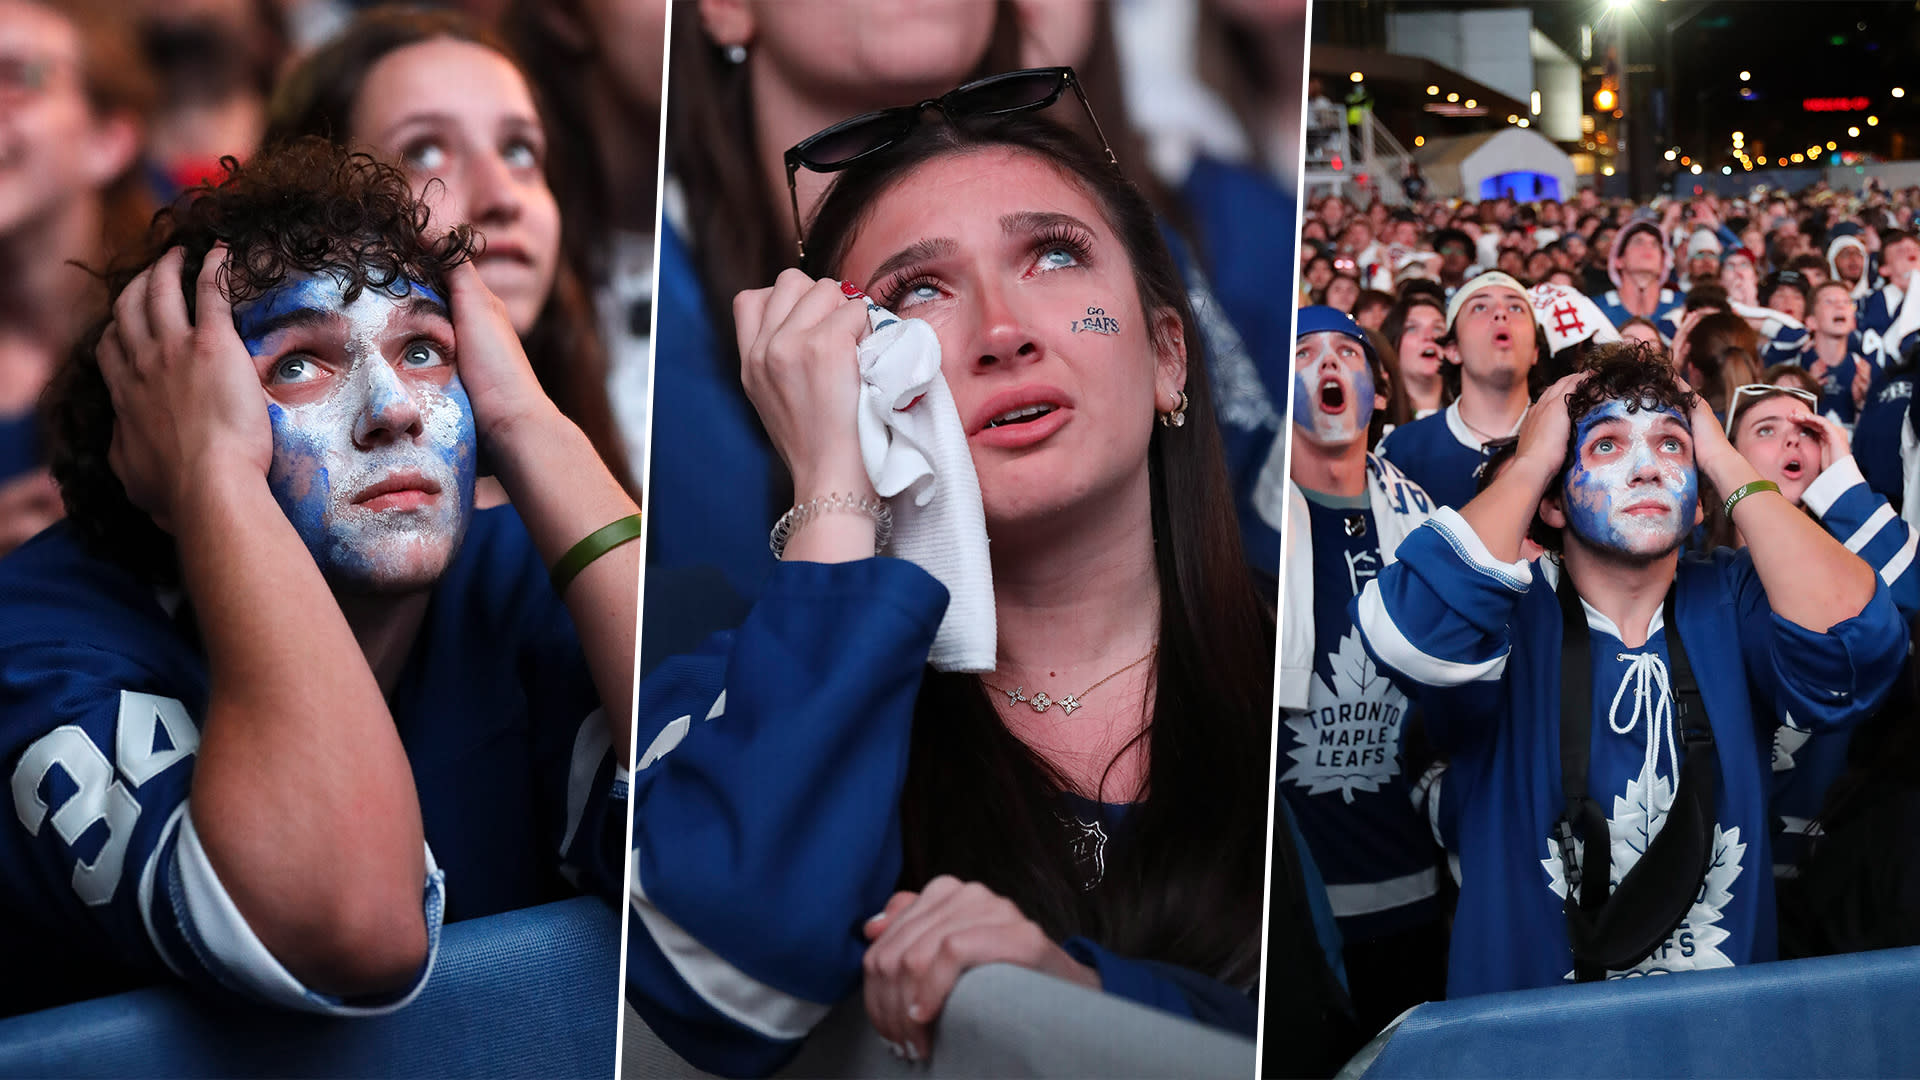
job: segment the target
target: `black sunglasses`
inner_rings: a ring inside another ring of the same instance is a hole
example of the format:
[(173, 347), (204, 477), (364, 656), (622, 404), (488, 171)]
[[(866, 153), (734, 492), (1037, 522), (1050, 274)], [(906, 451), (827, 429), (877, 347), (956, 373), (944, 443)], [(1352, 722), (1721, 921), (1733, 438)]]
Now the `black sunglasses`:
[(786, 151), (784, 157), (791, 206), (800, 255), (804, 261), (804, 231), (797, 202), (796, 173), (801, 167), (824, 174), (843, 170), (898, 143), (919, 124), (921, 115), (928, 109), (938, 109), (950, 122), (973, 117), (989, 117), (1041, 110), (1053, 105), (1069, 87), (1079, 100), (1110, 164), (1118, 167), (1116, 158), (1100, 127), (1079, 79), (1070, 66), (1016, 70), (969, 82), (937, 98), (863, 114), (832, 125), (802, 140)]

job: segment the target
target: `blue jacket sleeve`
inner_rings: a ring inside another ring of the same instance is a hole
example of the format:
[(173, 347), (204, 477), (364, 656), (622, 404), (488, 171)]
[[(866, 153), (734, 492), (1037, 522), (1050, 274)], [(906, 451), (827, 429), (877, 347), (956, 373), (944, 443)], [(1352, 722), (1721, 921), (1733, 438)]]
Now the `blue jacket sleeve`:
[(831, 1005), (856, 990), (865, 943), (860, 927), (891, 896), (902, 864), (898, 803), (906, 772), (911, 722), (925, 662), (948, 599), (944, 587), (915, 565), (889, 558), (834, 565), (790, 563), (778, 565), (740, 628), (717, 635), (696, 653), (668, 661), (642, 683), (631, 798), (634, 809), (628, 1000), (665, 1042), (702, 1069), (733, 1075), (766, 1074), (790, 1056)]
[(1202, 974), (1170, 964), (1118, 956), (1086, 938), (1076, 936), (1063, 943), (1063, 948), (1078, 961), (1097, 970), (1105, 992), (1251, 1038), (1256, 1034), (1258, 1012), (1256, 1002), (1250, 994)]
[(1895, 511), (1887, 499), (1870, 488), (1853, 456), (1836, 461), (1807, 488), (1802, 501), (1828, 531), (1878, 572), (1903, 620), (1910, 623), (1920, 611), (1920, 577), (1914, 570), (1916, 533)]
[(1424, 708), (1433, 745), (1444, 751), (1490, 727), (1479, 719), (1492, 712), (1503, 679), (1511, 641), (1510, 624), (1533, 579), (1532, 567), (1524, 561), (1506, 563), (1495, 559), (1463, 518), (1454, 509), (1442, 507), (1423, 525), (1411, 533), (1398, 549), (1396, 562), (1386, 568), (1354, 599), (1350, 610), (1369, 655)]
[(1741, 651), (1750, 678), (1772, 711), (1756, 710), (1755, 723), (1764, 730), (1773, 718), (1799, 731), (1841, 730), (1873, 712), (1889, 692), (1907, 655), (1908, 631), (1885, 583), (1876, 575), (1874, 595), (1858, 615), (1840, 622), (1819, 634), (1773, 613), (1749, 553), (1721, 550), (1714, 555), (1734, 597)]

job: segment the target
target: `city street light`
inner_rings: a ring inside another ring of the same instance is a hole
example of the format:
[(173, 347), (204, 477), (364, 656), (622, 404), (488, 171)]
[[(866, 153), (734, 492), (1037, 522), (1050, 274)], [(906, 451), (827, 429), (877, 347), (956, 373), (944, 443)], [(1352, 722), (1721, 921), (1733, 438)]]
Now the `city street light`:
[(1350, 81), (1354, 83), (1360, 83), (1364, 81), (1363, 73), (1359, 71), (1354, 71), (1350, 73)]
[(1867, 122), (1868, 126), (1877, 126), (1878, 122), (1878, 118), (1877, 115), (1869, 115), (1867, 118)]
[(1826, 149), (1830, 151), (1837, 149), (1837, 143), (1834, 141), (1828, 141), (1825, 145)]
[(1740, 81), (1745, 82), (1750, 81), (1751, 75), (1750, 71), (1744, 70), (1740, 72)]
[(1702, 168), (1700, 164), (1696, 163), (1692, 165), (1690, 170), (1693, 175), (1700, 175), (1702, 172)]
[(1670, 149), (1665, 152), (1664, 157), (1666, 161), (1675, 161), (1678, 155), (1676, 151)]
[(1849, 137), (1856, 138), (1859, 136), (1860, 132), (1858, 127), (1849, 127), (1848, 132)]
[(1903, 98), (1905, 93), (1904, 89), (1900, 87), (1894, 87), (1891, 91), (1891, 96), (1895, 98)]
[(1426, 91), (1429, 96), (1437, 96), (1440, 92), (1437, 85), (1429, 85)]

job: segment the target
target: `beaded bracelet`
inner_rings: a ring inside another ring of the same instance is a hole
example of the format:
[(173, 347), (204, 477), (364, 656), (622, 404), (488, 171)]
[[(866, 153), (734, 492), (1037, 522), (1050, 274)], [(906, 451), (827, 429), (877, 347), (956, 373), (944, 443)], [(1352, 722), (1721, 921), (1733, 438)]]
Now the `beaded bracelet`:
[(591, 563), (615, 548), (639, 537), (642, 532), (642, 515), (637, 513), (617, 520), (595, 531), (572, 546), (555, 564), (550, 572), (550, 580), (556, 593), (563, 595), (575, 577)]
[(863, 512), (874, 520), (876, 530), (874, 554), (879, 555), (891, 538), (892, 516), (890, 504), (875, 496), (831, 493), (795, 505), (784, 514), (770, 531), (769, 544), (776, 559), (782, 559), (788, 542), (797, 531), (820, 514), (835, 511)]
[(1724, 505), (1725, 514), (1730, 517), (1735, 505), (1749, 495), (1763, 491), (1770, 491), (1778, 493), (1780, 489), (1776, 483), (1766, 480), (1757, 480), (1743, 485), (1735, 490), (1727, 499)]

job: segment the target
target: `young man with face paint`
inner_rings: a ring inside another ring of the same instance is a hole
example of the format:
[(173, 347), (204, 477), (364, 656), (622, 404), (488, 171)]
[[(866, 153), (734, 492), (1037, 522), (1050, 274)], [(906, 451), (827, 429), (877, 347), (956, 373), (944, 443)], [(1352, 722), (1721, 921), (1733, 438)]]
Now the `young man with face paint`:
[(1523, 286), (1507, 274), (1493, 271), (1477, 276), (1454, 293), (1447, 310), (1447, 334), (1439, 342), (1456, 350), (1461, 392), (1443, 411), (1394, 430), (1382, 442), (1378, 451), (1429, 494), (1437, 505), (1462, 507), (1473, 497), (1475, 476), (1488, 443), (1513, 435), (1529, 407), (1528, 375), (1536, 360), (1538, 331), (1532, 302)]
[[(107, 275), (114, 308), (57, 375), (48, 405), (68, 518), (0, 563), (0, 754), (15, 813), (0, 821), (0, 864), (7, 868), (0, 953), (37, 975), (0, 988), (0, 1014), (177, 976), (280, 1007), (349, 1016), (399, 1009), (425, 984), (441, 923), (559, 899), (582, 886), (620, 890), (638, 545), (605, 551), (580, 567), (578, 541), (635, 510), (585, 438), (542, 394), (501, 304), (478, 279), (468, 232), (423, 236), (424, 213), (400, 172), (313, 140), (261, 155), (160, 218), (149, 253)], [(472, 489), (484, 456), (515, 504), (475, 513)]]
[[(1375, 392), (1378, 357), (1353, 319), (1329, 307), (1307, 307), (1298, 313), (1286, 526), (1290, 533), (1284, 577), (1284, 619), (1278, 785), (1319, 868), (1342, 935), (1349, 988), (1363, 1029), (1372, 1034), (1411, 1005), (1443, 996), (1446, 946), (1433, 841), (1412, 803), (1410, 782), (1426, 763), (1403, 761), (1400, 749), (1407, 696), (1371, 670), (1348, 612), (1350, 601), (1393, 559), (1398, 543), (1432, 513), (1427, 495), (1392, 464), (1367, 450), (1368, 420), (1385, 403)], [(1259, 500), (1263, 516), (1271, 517), (1272, 494)]]
[[(1908, 644), (1904, 622), (1874, 571), (1775, 491), (1751, 486), (1761, 477), (1729, 443), (1709, 409), (1656, 359), (1625, 345), (1602, 347), (1589, 371), (1562, 379), (1545, 393), (1522, 427), (1514, 460), (1465, 509), (1439, 509), (1354, 603), (1366, 650), (1423, 709), (1434, 748), (1448, 756), (1462, 879), (1453, 932), (1447, 996), (1561, 984), (1576, 971), (1565, 907), (1569, 861), (1556, 837), (1567, 807), (1560, 739), (1563, 723), (1589, 731), (1586, 789), (1606, 821), (1609, 893), (1639, 862), (1648, 837), (1673, 820), (1681, 756), (1669, 634), (1679, 633), (1711, 727), (1712, 798), (1702, 844), (1704, 879), (1646, 882), (1683, 911), (1679, 926), (1639, 961), (1606, 977), (1727, 966), (1772, 959), (1776, 951), (1764, 743), (1778, 723), (1809, 731), (1841, 729), (1875, 709), (1896, 677)], [(1750, 543), (1744, 550), (1681, 561), (1677, 549), (1698, 518), (1699, 493), (1707, 487), (1739, 495), (1730, 514)], [(1562, 703), (1563, 601), (1587, 624), (1590, 697)], [(1560, 559), (1531, 565), (1518, 558), (1530, 528)], [(1568, 842), (1575, 868), (1588, 859), (1577, 842)], [(1662, 613), (1671, 591), (1674, 620)]]

